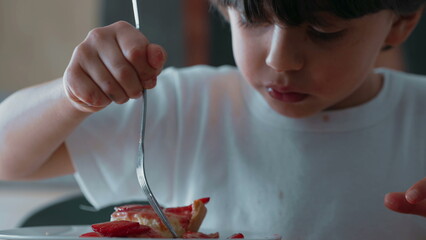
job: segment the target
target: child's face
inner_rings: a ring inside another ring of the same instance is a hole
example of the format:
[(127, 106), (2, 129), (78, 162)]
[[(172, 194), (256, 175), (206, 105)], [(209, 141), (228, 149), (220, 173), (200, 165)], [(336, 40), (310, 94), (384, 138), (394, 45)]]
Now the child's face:
[(280, 114), (290, 117), (306, 117), (327, 109), (339, 109), (359, 105), (371, 99), (381, 90), (381, 77), (373, 73), (375, 60), (383, 47), (394, 20), (394, 14), (390, 11), (383, 11), (352, 20), (342, 20), (330, 14), (323, 13), (319, 15), (330, 24), (326, 26), (315, 26), (306, 24), (296, 27), (261, 23), (244, 25), (244, 18), (237, 9), (229, 8), (228, 12), (232, 31), (234, 56), (237, 64), (244, 77), (266, 100), (270, 106)]

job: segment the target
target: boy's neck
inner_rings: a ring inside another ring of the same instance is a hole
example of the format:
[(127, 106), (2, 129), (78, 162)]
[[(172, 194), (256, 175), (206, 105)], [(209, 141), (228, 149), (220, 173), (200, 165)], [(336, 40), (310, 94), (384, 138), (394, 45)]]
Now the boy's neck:
[(348, 108), (358, 106), (370, 101), (376, 97), (380, 92), (383, 86), (383, 75), (378, 73), (372, 72), (363, 84), (351, 95), (341, 102), (331, 107), (326, 110), (336, 110)]

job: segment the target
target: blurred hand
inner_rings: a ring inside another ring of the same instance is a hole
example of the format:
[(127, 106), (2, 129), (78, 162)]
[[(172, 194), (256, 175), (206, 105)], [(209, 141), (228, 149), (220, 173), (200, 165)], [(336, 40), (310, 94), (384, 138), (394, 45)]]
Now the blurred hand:
[(85, 112), (96, 112), (106, 107), (112, 102), (122, 104), (126, 102), (130, 99), (135, 99), (141, 97), (143, 88), (148, 89), (153, 88), (156, 84), (157, 77), (160, 73), (166, 60), (166, 52), (161, 46), (149, 43), (148, 39), (134, 27), (126, 22), (121, 21), (105, 27), (97, 28), (89, 32), (85, 40), (76, 47), (69, 64), (64, 74), (63, 81), (65, 93), (73, 105), (79, 110)]
[(422, 216), (426, 218), (426, 177), (415, 184), (411, 187), (405, 192), (398, 192), (388, 193), (385, 197), (384, 202), (385, 206), (394, 211), (407, 214), (413, 214)]

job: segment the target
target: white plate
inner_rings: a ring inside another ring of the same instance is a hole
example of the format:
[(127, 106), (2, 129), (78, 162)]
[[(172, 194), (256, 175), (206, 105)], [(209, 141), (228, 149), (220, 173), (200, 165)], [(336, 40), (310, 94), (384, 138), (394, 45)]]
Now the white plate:
[(64, 239), (70, 240), (73, 239), (79, 239), (80, 235), (87, 232), (91, 232), (92, 230), (90, 226), (41, 226), (39, 227), (28, 227), (20, 228), (5, 230), (0, 230), (0, 239), (59, 239), (57, 240)]
[[(79, 237), (82, 233), (92, 232), (91, 226), (87, 225), (82, 226), (51, 226), (29, 227), (20, 228), (5, 230), (0, 230), (0, 239), (27, 239), (29, 240), (40, 239), (73, 240), (80, 240), (84, 239)], [(281, 236), (276, 234), (255, 234), (247, 233), (243, 232), (246, 240), (281, 240)], [(95, 240), (130, 239), (128, 238), (89, 238)], [(221, 239), (225, 239), (234, 233), (220, 233)], [(210, 233), (215, 231), (205, 231), (201, 230), (201, 232)]]

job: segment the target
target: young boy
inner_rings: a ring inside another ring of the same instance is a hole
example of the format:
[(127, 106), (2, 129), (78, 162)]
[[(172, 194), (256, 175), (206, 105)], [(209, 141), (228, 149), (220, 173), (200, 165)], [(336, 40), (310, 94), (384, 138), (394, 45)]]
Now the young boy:
[(210, 196), (209, 212), (203, 226), (218, 231), (222, 230), (279, 233), (286, 239), (426, 239), (426, 221), (415, 215), (426, 216), (426, 189), (425, 170), (426, 115), (423, 110), (426, 99), (426, 78), (385, 69), (374, 69), (374, 63), (381, 51), (400, 45), (409, 36), (422, 14), (424, 1), (415, 0), (349, 1), (301, 1), (213, 0), (215, 4), (230, 22), (233, 38), (234, 55), (238, 68), (198, 66), (184, 69), (162, 69), (167, 54), (160, 46), (150, 43), (147, 38), (127, 23), (121, 22), (93, 30), (76, 49), (62, 79), (19, 91), (0, 104), (1, 119), (0, 178), (8, 180), (37, 179), (73, 173), (87, 198), (97, 207), (144, 198), (135, 174), (142, 104), (140, 90), (148, 88), (147, 130), (145, 143), (148, 178), (160, 203), (166, 206), (185, 204), (196, 198)]

